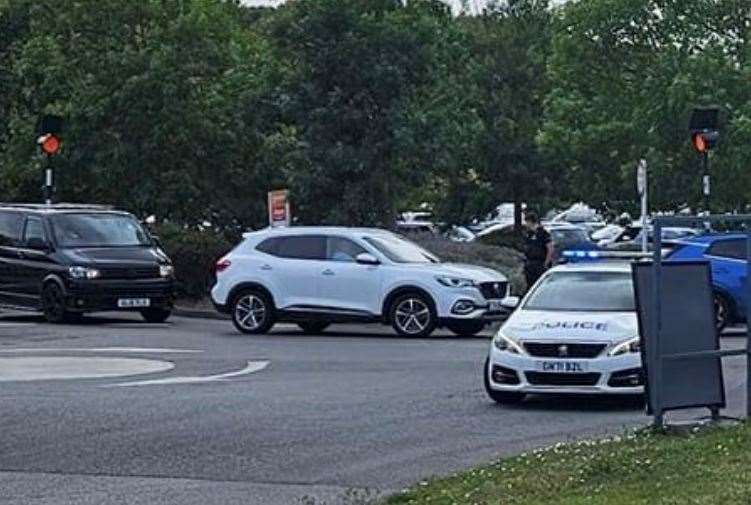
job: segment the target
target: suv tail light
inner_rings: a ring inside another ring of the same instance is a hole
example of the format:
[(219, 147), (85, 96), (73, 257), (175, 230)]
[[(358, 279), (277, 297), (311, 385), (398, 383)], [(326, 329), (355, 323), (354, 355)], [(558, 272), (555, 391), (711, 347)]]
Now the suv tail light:
[(230, 259), (222, 258), (215, 264), (215, 273), (219, 273), (225, 270), (230, 267), (231, 263)]

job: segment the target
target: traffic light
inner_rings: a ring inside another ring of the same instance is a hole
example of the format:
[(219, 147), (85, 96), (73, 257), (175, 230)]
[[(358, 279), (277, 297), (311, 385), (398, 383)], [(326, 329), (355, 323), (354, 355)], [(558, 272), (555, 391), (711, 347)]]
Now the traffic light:
[(53, 115), (45, 115), (40, 120), (37, 128), (38, 132), (37, 143), (45, 154), (49, 156), (55, 155), (59, 152), (61, 145), (61, 140), (59, 135), (62, 130), (63, 119), (59, 116)]
[(715, 107), (710, 107), (706, 108), (695, 108), (691, 116), (689, 128), (691, 135), (692, 144), (697, 152), (704, 154), (715, 147), (719, 140), (720, 135), (719, 128), (719, 108)]
[(707, 132), (698, 132), (692, 134), (692, 142), (696, 151), (700, 153), (705, 153), (715, 147), (719, 139), (719, 131), (709, 131)]

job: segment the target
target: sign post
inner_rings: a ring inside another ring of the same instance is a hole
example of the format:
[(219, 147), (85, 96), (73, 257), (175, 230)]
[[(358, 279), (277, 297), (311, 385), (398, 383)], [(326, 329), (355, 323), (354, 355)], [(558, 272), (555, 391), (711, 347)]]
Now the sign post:
[(637, 187), (641, 202), (641, 212), (642, 242), (641, 247), (643, 252), (647, 252), (648, 244), (647, 222), (648, 210), (648, 167), (645, 159), (640, 159), (637, 170)]
[(277, 190), (268, 192), (268, 202), (269, 224), (272, 227), (286, 227), (291, 225), (291, 216), (288, 190)]

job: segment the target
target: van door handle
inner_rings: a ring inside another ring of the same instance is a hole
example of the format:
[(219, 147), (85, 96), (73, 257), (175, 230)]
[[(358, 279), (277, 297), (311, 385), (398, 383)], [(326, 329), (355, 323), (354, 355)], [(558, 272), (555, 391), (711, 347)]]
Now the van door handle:
[(330, 270), (331, 269), (327, 269), (323, 271), (322, 274), (327, 276), (331, 276), (335, 275), (334, 271)]
[(270, 265), (266, 264), (265, 264), (260, 267), (261, 270), (267, 270), (265, 271), (272, 270), (272, 267)]

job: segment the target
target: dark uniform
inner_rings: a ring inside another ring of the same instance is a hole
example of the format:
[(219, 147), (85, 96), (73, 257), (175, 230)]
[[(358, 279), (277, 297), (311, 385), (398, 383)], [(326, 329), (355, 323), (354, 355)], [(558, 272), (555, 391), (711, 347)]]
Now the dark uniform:
[(527, 229), (525, 233), (525, 260), (524, 271), (528, 289), (532, 286), (546, 270), (545, 263), (548, 251), (547, 247), (552, 240), (550, 234), (542, 226), (538, 226), (535, 231)]

